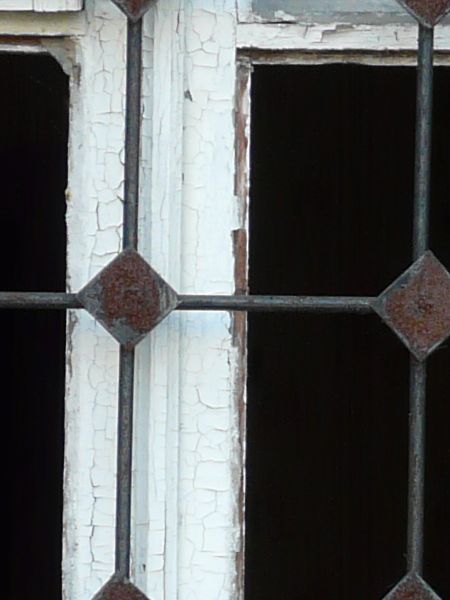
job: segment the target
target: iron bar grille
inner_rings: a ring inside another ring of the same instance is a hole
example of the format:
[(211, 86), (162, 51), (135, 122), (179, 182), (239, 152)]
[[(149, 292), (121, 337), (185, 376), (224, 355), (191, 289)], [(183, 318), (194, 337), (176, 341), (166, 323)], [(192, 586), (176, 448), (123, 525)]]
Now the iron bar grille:
[(140, 147), (142, 48), (142, 18), (154, 0), (112, 0), (127, 17), (127, 57), (125, 159), (125, 184), (123, 222), (123, 251), (78, 293), (0, 292), (0, 309), (86, 309), (120, 342), (115, 559), (115, 573), (95, 596), (95, 600), (146, 600), (146, 596), (130, 582), (130, 558), (132, 439), (135, 345), (173, 310), (220, 311), (291, 311), (309, 313), (344, 313), (365, 314), (375, 310), (410, 350), (410, 391), (407, 574), (384, 599), (389, 600), (440, 599), (422, 577), (424, 530), (425, 425), (427, 358), (450, 334), (450, 273), (428, 249), (429, 227), (434, 25), (450, 10), (450, 0), (397, 0), (417, 19), (419, 30), (413, 250), (411, 267), (377, 297), (271, 296), (242, 295), (236, 296), (178, 295), (138, 254), (139, 155)]

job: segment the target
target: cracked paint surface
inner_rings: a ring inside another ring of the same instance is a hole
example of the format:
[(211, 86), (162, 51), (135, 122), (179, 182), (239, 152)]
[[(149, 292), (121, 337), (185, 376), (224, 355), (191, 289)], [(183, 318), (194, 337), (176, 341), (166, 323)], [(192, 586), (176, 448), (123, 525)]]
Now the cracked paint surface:
[(399, 3), (416, 7), (421, 4), (433, 4), (435, 5), (421, 10), (429, 15), (443, 14), (440, 11), (446, 0), (435, 0), (431, 3), (426, 0), (422, 2), (418, 0), (240, 0), (241, 17), (245, 20), (257, 22), (284, 22), (323, 23), (327, 22), (350, 23), (363, 23), (371, 25), (392, 23), (401, 24), (410, 22), (414, 19)]
[(83, 0), (1, 0), (0, 7), (0, 11), (28, 11), (45, 12), (68, 11), (78, 11), (82, 9), (83, 4)]
[[(390, 51), (400, 50), (417, 51), (417, 25), (411, 18), (411, 23), (400, 25), (390, 24), (376, 25), (351, 23), (347, 20), (343, 22), (314, 23), (310, 24), (292, 23), (275, 23), (241, 22), (237, 28), (237, 47), (242, 50), (295, 51), (353, 51), (357, 52), (361, 50), (377, 52), (381, 50)], [(445, 26), (441, 25), (435, 30), (435, 50), (446, 51), (450, 49), (449, 25)], [(410, 64), (417, 64), (413, 56)], [(383, 64), (382, 58), (379, 64)]]
[[(153, 600), (235, 599), (235, 556), (240, 537), (235, 518), (237, 497), (232, 479), (232, 469), (235, 428), (232, 399), (236, 352), (230, 336), (230, 317), (225, 313), (209, 314), (173, 313), (138, 348), (139, 364), (150, 362), (150, 370), (138, 369), (136, 493), (134, 507), (137, 528), (134, 549), (136, 582)], [(145, 144), (143, 167), (152, 203), (144, 207), (144, 221), (141, 253), (179, 293), (232, 293), (234, 289), (232, 233), (239, 223), (234, 195), (234, 141), (233, 118), (235, 75), (235, 25), (234, 2), (210, 2), (170, 0), (156, 5), (145, 25), (148, 68), (144, 77), (144, 94), (153, 105), (144, 123), (143, 138), (153, 139), (154, 154)]]
[[(228, 599), (237, 597), (234, 578), (236, 553), (240, 547), (240, 532), (234, 520), (237, 498), (233, 483), (233, 450), (236, 432), (233, 410), (233, 386), (237, 361), (231, 337), (231, 317), (228, 313), (206, 314), (190, 314), (183, 319), (181, 342), (181, 375), (179, 496), (180, 526), (179, 539), (186, 541), (180, 546), (178, 587), (180, 600)], [(185, 82), (184, 119), (184, 174), (182, 236), (183, 257), (182, 288), (185, 293), (219, 293), (232, 294), (234, 290), (234, 264), (232, 231), (240, 226), (238, 206), (234, 194), (234, 130), (233, 117), (236, 74), (235, 67), (235, 3), (227, 0), (210, 2), (186, 2), (186, 9), (184, 77)], [(224, 256), (224, 261), (216, 261), (217, 256)]]
[[(76, 58), (79, 76), (72, 79), (72, 99), (69, 168), (69, 187), (67, 191), (68, 253), (68, 274), (70, 291), (77, 291), (120, 251), (122, 213), (125, 58), (125, 23), (117, 9), (107, 0), (87, 0), (84, 14), (84, 31), (76, 38)], [(77, 311), (71, 318), (72, 327), (69, 342), (72, 347), (66, 399), (66, 454), (64, 527), (65, 531), (64, 564), (64, 600), (90, 600), (112, 573), (114, 545), (118, 345), (85, 311)]]

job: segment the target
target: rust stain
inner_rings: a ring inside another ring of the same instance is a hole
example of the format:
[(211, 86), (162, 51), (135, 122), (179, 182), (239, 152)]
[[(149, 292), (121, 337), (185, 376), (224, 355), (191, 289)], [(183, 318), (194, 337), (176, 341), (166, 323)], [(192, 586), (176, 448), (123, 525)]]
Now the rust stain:
[(34, 36), (24, 36), (4, 35), (0, 35), (0, 44), (25, 44), (31, 46), (41, 46), (41, 39)]
[(232, 232), (233, 240), (234, 268), (235, 294), (247, 294), (247, 233), (245, 229), (237, 229)]
[(139, 20), (148, 10), (153, 2), (153, 0), (112, 0), (125, 14), (129, 18), (135, 21)]
[[(247, 109), (251, 68), (248, 63), (239, 65), (237, 72), (236, 92), (234, 113), (235, 133), (235, 194), (237, 198), (241, 227), (232, 232), (233, 240), (234, 270), (235, 294), (239, 295), (248, 293), (247, 252), (247, 233), (245, 227), (247, 218), (248, 200), (248, 175), (247, 160), (249, 140), (247, 136), (249, 115)], [(245, 331), (246, 317), (244, 313), (234, 312), (233, 317), (233, 344), (242, 350), (245, 346)]]
[[(251, 65), (249, 61), (239, 64), (237, 71), (234, 113), (235, 139), (235, 174), (234, 191), (238, 204), (240, 228), (232, 232), (235, 291), (236, 295), (248, 293), (247, 248), (247, 234), (246, 227), (248, 204), (248, 170), (247, 163), (249, 142), (248, 138), (249, 124), (249, 90), (251, 70)], [(235, 572), (233, 586), (234, 592), (233, 597), (239, 600), (244, 599), (245, 557), (245, 501), (243, 451), (246, 428), (246, 410), (245, 401), (246, 379), (246, 363), (247, 315), (243, 312), (234, 312), (232, 316), (232, 342), (237, 351), (237, 361), (233, 390), (234, 413), (237, 419), (238, 436), (233, 446), (232, 474), (233, 488), (236, 492), (235, 526), (240, 532), (240, 543), (235, 555)]]
[(104, 587), (95, 595), (94, 600), (149, 600), (138, 588), (128, 581), (119, 581), (112, 579), (106, 583)]
[[(234, 455), (232, 473), (233, 487), (237, 492), (236, 524), (240, 532), (240, 546), (236, 553), (235, 562), (235, 580), (236, 600), (243, 598), (244, 592), (245, 560), (245, 501), (243, 451), (246, 428), (246, 408), (245, 403), (247, 350), (247, 313), (236, 311), (232, 317), (232, 342), (238, 353), (238, 364), (235, 372), (234, 391), (234, 398), (235, 412), (238, 420), (237, 424), (239, 436), (234, 445)], [(233, 231), (235, 294), (245, 294), (247, 290), (247, 233), (243, 228)]]
[(385, 598), (384, 600), (441, 600), (435, 593), (421, 577), (415, 574), (410, 574), (405, 577)]
[(237, 73), (234, 116), (235, 132), (235, 194), (239, 200), (243, 204), (241, 208), (245, 210), (248, 194), (248, 183), (247, 158), (249, 141), (247, 136), (249, 121), (249, 115), (247, 112), (247, 107), (251, 69), (249, 64), (244, 63), (238, 66)]
[(423, 360), (450, 335), (450, 275), (444, 267), (431, 252), (427, 252), (415, 263), (381, 295), (375, 304), (375, 309), (386, 322), (398, 335), (419, 360)]
[(150, 268), (136, 253), (123, 253), (115, 263), (113, 267), (102, 272), (100, 278), (100, 284), (102, 288), (101, 307), (106, 323), (111, 326), (119, 319), (125, 319), (128, 325), (136, 331), (141, 332), (149, 331), (160, 314), (161, 294), (160, 287)]
[(136, 251), (128, 249), (124, 251), (106, 267), (89, 283), (78, 294), (78, 298), (86, 309), (122, 344), (128, 349), (132, 348), (176, 307), (178, 299), (174, 291), (148, 264)]
[(431, 27), (437, 24), (440, 19), (450, 10), (450, 0), (397, 0), (422, 23)]

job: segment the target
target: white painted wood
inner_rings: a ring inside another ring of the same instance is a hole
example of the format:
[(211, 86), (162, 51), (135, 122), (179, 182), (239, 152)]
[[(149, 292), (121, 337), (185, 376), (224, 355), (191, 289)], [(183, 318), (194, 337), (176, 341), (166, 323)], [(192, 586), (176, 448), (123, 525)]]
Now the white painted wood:
[[(178, 566), (178, 521), (179, 404), (180, 390), (180, 347), (179, 338), (180, 314), (174, 313), (139, 346), (137, 353), (137, 368), (135, 438), (136, 447), (134, 511), (134, 575), (136, 582), (152, 598), (177, 598)], [(175, 289), (181, 289), (181, 251), (183, 119), (184, 41), (183, 0), (169, 0), (157, 3), (146, 19), (145, 28), (144, 112), (142, 154), (142, 193), (140, 235), (140, 251)]]
[(236, 0), (237, 8), (237, 17), (239, 22), (252, 21), (252, 0)]
[(83, 7), (83, 0), (0, 0), (0, 11), (26, 11), (49, 12), (80, 11)]
[(0, 10), (6, 10), (10, 11), (17, 10), (33, 10), (33, 0), (0, 0)]
[(320, 12), (334, 15), (338, 12), (348, 14), (352, 12), (361, 13), (384, 13), (390, 15), (393, 13), (402, 13), (403, 9), (399, 5), (396, 0), (276, 0), (252, 0), (252, 4), (254, 8), (255, 12), (271, 15), (279, 11), (285, 11), (292, 14), (300, 14), (309, 11)]
[[(136, 422), (137, 454), (136, 469), (134, 578), (153, 600), (235, 599), (235, 556), (240, 544), (235, 487), (232, 477), (236, 432), (233, 416), (233, 387), (236, 365), (236, 350), (231, 343), (230, 316), (226, 314), (183, 313), (170, 316), (139, 349), (138, 400)], [(218, 2), (212, 12), (210, 2), (169, 0), (155, 6), (147, 23), (147, 40), (153, 39), (153, 48), (149, 47), (144, 88), (149, 96), (144, 122), (145, 140), (152, 141), (152, 147), (143, 146), (144, 164), (152, 180), (143, 189), (144, 198), (141, 250), (158, 270), (178, 291), (186, 293), (232, 293), (234, 288), (232, 232), (237, 226), (237, 208), (234, 196), (234, 141), (233, 118), (235, 79), (235, 21), (234, 2)]]
[[(67, 211), (68, 237), (68, 273), (70, 290), (77, 291), (120, 251), (122, 214), (125, 60), (126, 23), (110, 0), (89, 0), (86, 4), (87, 18), (84, 22), (84, 33), (72, 41), (77, 64), (72, 79), (68, 202)], [(64, 521), (65, 537), (63, 568), (64, 600), (90, 600), (98, 589), (113, 572), (117, 409), (118, 345), (85, 311), (74, 311), (69, 316), (66, 409), (66, 452)]]
[[(237, 48), (242, 49), (317, 51), (317, 52), (333, 50), (340, 51), (349, 51), (368, 50), (376, 52), (391, 51), (415, 51), (417, 47), (417, 24), (403, 25), (390, 24), (369, 26), (357, 24), (342, 25), (337, 23), (305, 25), (280, 23), (273, 24), (249, 23), (240, 23), (237, 27)], [(435, 30), (435, 45), (437, 50), (450, 51), (450, 25), (438, 25)]]
[[(235, 579), (235, 556), (240, 547), (236, 488), (239, 482), (233, 477), (235, 466), (234, 448), (238, 435), (234, 413), (233, 395), (237, 366), (237, 351), (232, 342), (230, 313), (187, 313), (182, 316), (181, 362), (179, 501), (180, 531), (178, 598), (182, 600), (229, 600), (236, 598)], [(234, 266), (232, 231), (240, 227), (238, 203), (234, 195), (234, 101), (236, 74), (235, 57), (235, 30), (236, 20), (234, 0), (215, 0), (213, 11), (210, 0), (190, 0), (185, 3), (185, 76), (184, 122), (182, 244), (182, 292), (187, 293), (215, 293), (232, 294), (234, 290)]]
[(30, 36), (46, 38), (58, 38), (64, 36), (70, 37), (77, 36), (84, 36), (86, 32), (86, 11), (69, 12), (61, 13), (33, 13), (16, 11), (18, 12), (7, 12), (1, 13), (0, 24), (0, 30), (2, 35), (7, 36)]
[(73, 11), (81, 10), (83, 7), (83, 0), (33, 0), (33, 10), (42, 12)]

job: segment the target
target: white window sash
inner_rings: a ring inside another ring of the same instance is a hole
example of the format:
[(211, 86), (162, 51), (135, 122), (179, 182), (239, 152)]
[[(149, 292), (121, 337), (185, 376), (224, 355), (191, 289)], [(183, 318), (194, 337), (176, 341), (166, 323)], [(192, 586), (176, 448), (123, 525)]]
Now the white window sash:
[(83, 9), (83, 0), (0, 0), (0, 11), (23, 11), (50, 12), (77, 11)]

